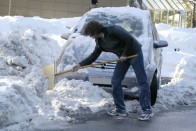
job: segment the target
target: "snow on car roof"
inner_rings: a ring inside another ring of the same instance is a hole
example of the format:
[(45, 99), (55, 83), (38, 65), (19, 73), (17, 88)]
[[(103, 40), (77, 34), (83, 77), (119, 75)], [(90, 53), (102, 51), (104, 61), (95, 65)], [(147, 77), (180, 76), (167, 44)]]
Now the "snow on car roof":
[(100, 15), (102, 13), (109, 14), (109, 16), (115, 16), (119, 18), (127, 17), (127, 18), (131, 16), (141, 20), (143, 24), (144, 28), (144, 33), (142, 34), (146, 35), (148, 34), (148, 30), (147, 27), (148, 29), (149, 20), (151, 19), (150, 16), (150, 12), (146, 10), (142, 10), (137, 8), (129, 7), (102, 7), (100, 8), (95, 8), (91, 10), (84, 14), (76, 28), (80, 32), (82, 29), (84, 25), (87, 18), (88, 17), (93, 15), (96, 16)]
[(89, 11), (89, 13), (99, 12), (103, 12), (110, 13), (108, 12), (115, 13), (117, 15), (126, 14), (130, 14), (134, 16), (139, 16), (141, 17), (150, 16), (150, 15), (149, 11), (145, 10), (142, 10), (138, 8), (130, 7), (103, 7), (99, 8), (95, 8)]

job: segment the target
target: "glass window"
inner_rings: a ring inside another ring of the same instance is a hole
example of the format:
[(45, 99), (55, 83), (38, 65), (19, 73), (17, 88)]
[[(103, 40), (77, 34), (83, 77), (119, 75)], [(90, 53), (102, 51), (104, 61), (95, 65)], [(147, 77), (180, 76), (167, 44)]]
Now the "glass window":
[(161, 9), (166, 10), (166, 9), (162, 3), (158, 0), (155, 0), (157, 4), (158, 4)]
[(180, 10), (185, 10), (183, 6), (182, 7), (182, 3), (180, 3), (180, 0), (174, 0), (174, 1)]
[(172, 10), (173, 10), (169, 4), (168, 4), (166, 0), (161, 0), (166, 7), (167, 9)]
[(144, 0), (143, 2), (145, 6), (147, 6), (148, 9), (153, 9), (147, 0)]
[(179, 9), (172, 0), (170, 3), (172, 7), (176, 10), (180, 10)]
[(153, 0), (150, 1), (155, 9), (160, 9), (157, 5)]
[[(100, 13), (93, 14), (89, 14), (86, 18), (84, 23), (88, 23), (90, 21), (95, 20), (100, 22), (101, 23), (106, 26), (109, 25), (118, 25), (125, 29), (126, 30), (131, 34), (137, 37), (141, 36), (142, 35), (144, 31), (142, 30), (144, 30), (143, 23), (141, 19), (134, 16), (133, 16), (126, 14), (122, 15), (119, 17), (118, 15), (114, 15), (108, 14), (104, 12), (98, 12)], [(83, 32), (83, 28), (82, 31), (80, 32)]]

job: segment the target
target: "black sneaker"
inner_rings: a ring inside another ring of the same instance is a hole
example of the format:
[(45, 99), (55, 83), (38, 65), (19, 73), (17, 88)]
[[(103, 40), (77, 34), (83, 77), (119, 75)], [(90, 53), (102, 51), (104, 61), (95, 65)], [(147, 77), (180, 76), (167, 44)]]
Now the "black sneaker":
[(112, 110), (106, 113), (109, 115), (114, 116), (120, 116), (125, 117), (129, 114), (125, 111), (118, 111), (115, 109), (113, 110)]

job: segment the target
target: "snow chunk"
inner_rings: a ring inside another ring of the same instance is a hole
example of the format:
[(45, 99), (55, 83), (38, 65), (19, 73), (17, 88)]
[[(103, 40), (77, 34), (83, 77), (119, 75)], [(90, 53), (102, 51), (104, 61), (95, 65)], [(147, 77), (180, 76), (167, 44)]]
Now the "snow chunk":
[(28, 64), (28, 62), (25, 58), (25, 56), (20, 56), (22, 57), (17, 56), (11, 59), (8, 59), (7, 62), (9, 65), (14, 65), (19, 66), (23, 68), (26, 68)]

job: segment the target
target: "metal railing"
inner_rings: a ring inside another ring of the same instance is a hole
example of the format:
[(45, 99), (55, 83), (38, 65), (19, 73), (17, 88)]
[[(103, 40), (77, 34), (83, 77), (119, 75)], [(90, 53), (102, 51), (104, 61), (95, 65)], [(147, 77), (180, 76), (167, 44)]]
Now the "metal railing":
[[(193, 22), (193, 5), (188, 2), (189, 1), (183, 0), (144, 0), (147, 1), (143, 3), (148, 10), (150, 10), (152, 17), (153, 22), (158, 23), (163, 23), (170, 24), (173, 26), (183, 27), (190, 28), (188, 27), (193, 27), (192, 20)], [(145, 4), (149, 4), (147, 5), (145, 5)]]

